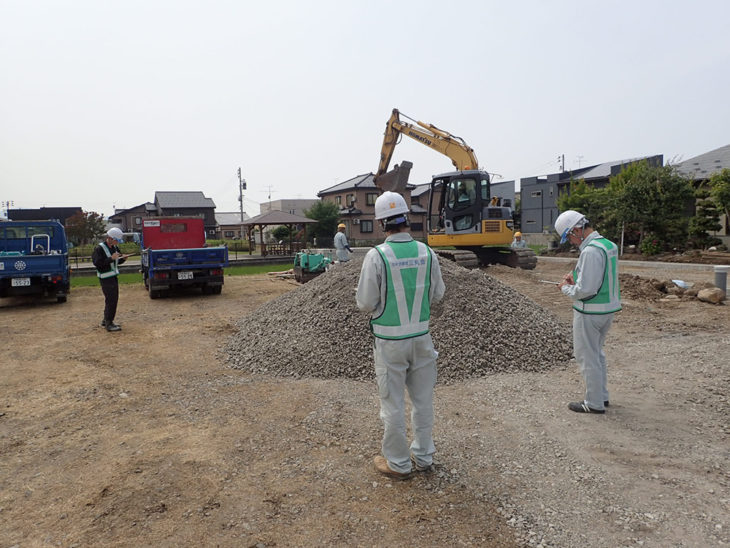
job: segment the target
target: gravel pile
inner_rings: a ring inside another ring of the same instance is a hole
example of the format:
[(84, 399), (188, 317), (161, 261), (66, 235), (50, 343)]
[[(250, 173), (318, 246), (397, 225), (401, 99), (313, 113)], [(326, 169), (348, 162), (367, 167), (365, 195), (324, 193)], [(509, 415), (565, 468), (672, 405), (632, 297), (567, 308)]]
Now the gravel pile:
[[(373, 340), (368, 323), (369, 316), (356, 309), (355, 296), (362, 260), (354, 260), (338, 265), (328, 272), (264, 305), (238, 323), (239, 332), (230, 339), (226, 348), (230, 366), (247, 371), (292, 377), (345, 378), (368, 381), (374, 377), (372, 350)], [(437, 350), (440, 382), (447, 384), (498, 372), (547, 370), (570, 359), (572, 354), (571, 329), (533, 301), (479, 270), (467, 270), (449, 261), (440, 260), (442, 272), (447, 289), (443, 300), (432, 308), (431, 333)]]

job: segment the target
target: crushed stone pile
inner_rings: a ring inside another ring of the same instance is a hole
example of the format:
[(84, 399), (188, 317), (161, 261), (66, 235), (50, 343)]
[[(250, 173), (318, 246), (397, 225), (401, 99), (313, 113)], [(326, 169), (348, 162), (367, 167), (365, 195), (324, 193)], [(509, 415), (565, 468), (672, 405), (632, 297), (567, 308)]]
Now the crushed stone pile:
[[(342, 378), (369, 380), (374, 378), (373, 355), (373, 338), (368, 325), (369, 315), (359, 311), (354, 300), (362, 261), (355, 259), (334, 268), (292, 291), (272, 300), (238, 322), (239, 332), (229, 339), (226, 350), (230, 367), (252, 372), (293, 377)], [(440, 260), (446, 291), (444, 299), (432, 307), (431, 332), (438, 353), (439, 382), (448, 384), (497, 372), (543, 371), (564, 363), (572, 357), (571, 326), (560, 323), (554, 315), (523, 295), (479, 270), (467, 270), (447, 260)]]

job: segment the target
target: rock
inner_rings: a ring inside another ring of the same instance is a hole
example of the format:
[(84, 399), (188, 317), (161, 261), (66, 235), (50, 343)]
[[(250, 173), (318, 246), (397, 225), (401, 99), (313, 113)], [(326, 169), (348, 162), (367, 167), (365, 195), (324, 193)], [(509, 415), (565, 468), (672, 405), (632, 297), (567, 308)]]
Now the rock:
[(709, 289), (703, 289), (698, 292), (697, 297), (700, 301), (708, 302), (714, 304), (719, 304), (724, 301), (726, 297), (725, 292), (718, 288), (713, 288)]

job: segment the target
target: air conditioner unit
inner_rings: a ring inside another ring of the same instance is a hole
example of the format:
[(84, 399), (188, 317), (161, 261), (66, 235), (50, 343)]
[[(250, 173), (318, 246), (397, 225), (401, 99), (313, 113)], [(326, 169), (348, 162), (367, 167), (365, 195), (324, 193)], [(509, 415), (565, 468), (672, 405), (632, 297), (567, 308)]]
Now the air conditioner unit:
[(352, 222), (353, 222), (354, 225), (359, 225), (360, 223), (360, 219), (358, 218), (354, 218)]

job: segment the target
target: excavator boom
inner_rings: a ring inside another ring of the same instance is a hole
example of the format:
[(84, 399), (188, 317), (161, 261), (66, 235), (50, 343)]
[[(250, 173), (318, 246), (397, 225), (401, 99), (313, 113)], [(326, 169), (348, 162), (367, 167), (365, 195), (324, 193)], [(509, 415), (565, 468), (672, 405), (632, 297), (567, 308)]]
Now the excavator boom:
[(411, 162), (403, 162), (392, 171), (387, 172), (395, 147), (398, 143), (401, 135), (403, 134), (449, 157), (457, 170), (463, 170), (478, 169), (478, 161), (472, 148), (467, 145), (464, 140), (430, 124), (413, 120), (414, 124), (400, 120), (401, 113), (394, 108), (386, 125), (379, 166), (374, 178), (376, 186), (383, 190), (401, 192), (406, 189), (408, 172), (402, 172), (406, 166), (410, 170)]

